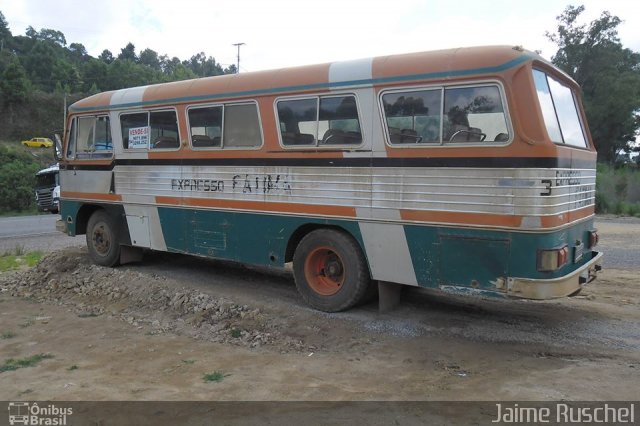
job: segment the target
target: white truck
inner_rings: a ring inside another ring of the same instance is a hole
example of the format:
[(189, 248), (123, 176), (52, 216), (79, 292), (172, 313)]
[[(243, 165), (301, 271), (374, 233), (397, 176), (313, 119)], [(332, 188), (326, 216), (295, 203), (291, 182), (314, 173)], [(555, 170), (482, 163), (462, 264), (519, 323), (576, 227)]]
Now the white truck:
[(36, 173), (36, 183), (35, 194), (38, 211), (43, 212), (49, 211), (54, 214), (59, 213), (60, 186), (59, 175), (59, 167), (57, 163), (45, 169), (41, 170)]

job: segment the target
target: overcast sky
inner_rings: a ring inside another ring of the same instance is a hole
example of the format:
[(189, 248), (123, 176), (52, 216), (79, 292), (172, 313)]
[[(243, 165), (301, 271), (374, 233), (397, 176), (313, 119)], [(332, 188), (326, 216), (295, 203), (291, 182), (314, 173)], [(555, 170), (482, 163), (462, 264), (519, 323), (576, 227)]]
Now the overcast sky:
[(623, 46), (640, 52), (640, 2), (632, 0), (584, 0), (575, 2), (552, 0), (521, 1), (517, 0), (278, 0), (173, 0), (108, 0), (100, 1), (74, 0), (0, 0), (0, 7), (14, 35), (23, 35), (30, 24), (37, 30), (48, 28), (62, 31), (68, 43), (82, 43), (93, 57), (108, 49), (116, 56), (129, 41), (135, 45), (137, 53), (146, 48), (185, 60), (199, 52), (204, 52), (226, 66), (236, 62), (236, 48), (231, 44), (242, 42), (247, 44), (241, 47), (241, 72), (375, 56), (465, 46), (500, 44), (521, 45), (530, 50), (540, 50), (548, 60), (557, 48), (545, 38), (545, 31), (554, 31), (557, 25), (556, 18), (568, 4), (586, 6), (583, 23), (596, 19), (604, 9), (624, 20), (618, 30)]

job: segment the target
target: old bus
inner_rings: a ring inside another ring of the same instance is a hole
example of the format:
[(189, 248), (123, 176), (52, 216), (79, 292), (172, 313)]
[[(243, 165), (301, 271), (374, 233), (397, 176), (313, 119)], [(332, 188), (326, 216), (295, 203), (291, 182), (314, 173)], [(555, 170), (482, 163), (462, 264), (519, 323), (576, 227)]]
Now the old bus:
[(70, 106), (60, 164), (62, 221), (58, 227), (69, 235), (86, 234), (89, 255), (99, 265), (113, 265), (135, 259), (143, 249), (183, 253), (278, 268), (292, 261), (294, 280), (304, 300), (318, 310), (341, 311), (359, 302), (373, 283), (390, 283), (439, 289), (451, 293), (538, 299), (561, 297), (576, 293), (600, 270), (601, 254), (594, 250), (599, 238), (594, 223), (596, 155), (575, 81), (536, 54), (518, 47), (478, 47), (389, 56), (277, 70), (220, 76), (111, 91), (86, 98)]

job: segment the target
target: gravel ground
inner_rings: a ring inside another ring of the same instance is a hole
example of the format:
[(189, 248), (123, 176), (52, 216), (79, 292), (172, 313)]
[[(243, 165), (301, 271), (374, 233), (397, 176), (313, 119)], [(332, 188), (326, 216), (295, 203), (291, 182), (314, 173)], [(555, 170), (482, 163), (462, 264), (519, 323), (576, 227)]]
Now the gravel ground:
[[(640, 282), (637, 244), (640, 239), (640, 220), (598, 217), (602, 251), (620, 250), (621, 260), (614, 255), (604, 272), (577, 297), (545, 301), (489, 300), (459, 297), (417, 289), (405, 289), (399, 309), (385, 314), (378, 313), (375, 302), (342, 313), (330, 314), (314, 311), (302, 302), (289, 273), (272, 273), (223, 262), (165, 253), (148, 253), (144, 262), (111, 269), (90, 264), (85, 248), (67, 248), (53, 252), (34, 268), (0, 275), (0, 333), (13, 336), (0, 342), (0, 359), (17, 359), (44, 353), (53, 356), (37, 366), (1, 373), (0, 400), (320, 400), (636, 400), (640, 375)], [(202, 382), (204, 373), (223, 373), (223, 381), (215, 384)], [(449, 423), (466, 423), (454, 413)]]

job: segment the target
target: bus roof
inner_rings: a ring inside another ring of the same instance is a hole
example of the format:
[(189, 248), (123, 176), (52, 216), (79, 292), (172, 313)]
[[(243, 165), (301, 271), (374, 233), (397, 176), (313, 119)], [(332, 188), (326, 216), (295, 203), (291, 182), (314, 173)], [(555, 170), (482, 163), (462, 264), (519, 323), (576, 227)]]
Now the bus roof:
[(209, 77), (103, 92), (78, 101), (69, 107), (70, 112), (82, 112), (136, 108), (190, 102), (201, 102), (247, 98), (264, 95), (279, 95), (291, 92), (333, 90), (345, 87), (400, 83), (422, 80), (440, 80), (500, 73), (532, 60), (546, 61), (536, 54), (518, 47), (508, 46), (486, 46), (461, 48), (359, 59), (314, 65)]

